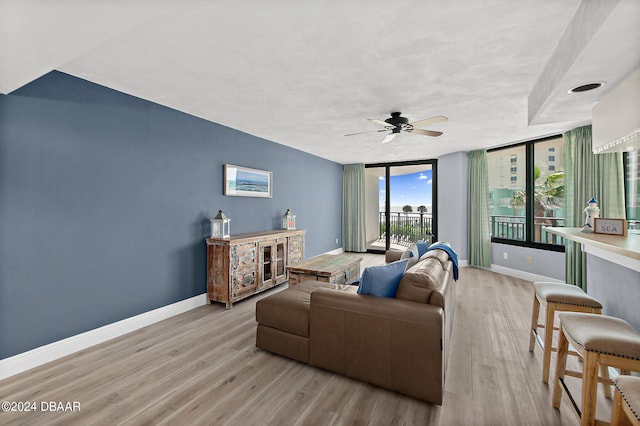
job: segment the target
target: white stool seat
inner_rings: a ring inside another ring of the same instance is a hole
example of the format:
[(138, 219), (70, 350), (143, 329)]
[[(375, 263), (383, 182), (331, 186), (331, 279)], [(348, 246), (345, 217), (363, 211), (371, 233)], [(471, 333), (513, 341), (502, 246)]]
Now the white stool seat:
[(634, 426), (640, 425), (640, 377), (622, 375), (614, 380), (616, 391), (611, 420), (611, 425), (614, 426), (625, 424), (625, 419), (627, 420), (626, 424), (630, 424)]
[[(561, 331), (559, 340), (555, 382), (552, 401), (555, 408), (559, 408), (563, 389), (566, 395), (572, 402), (571, 406), (579, 419), (582, 426), (596, 425), (596, 413), (597, 383), (602, 382), (605, 386), (605, 392), (610, 393), (611, 380), (607, 377), (598, 377), (598, 369), (608, 372), (608, 367), (619, 368), (622, 372), (635, 371), (640, 371), (640, 334), (624, 320), (615, 317), (585, 313), (563, 312), (558, 315), (561, 327)], [(582, 378), (582, 399), (581, 412), (577, 407), (569, 390), (564, 381), (565, 375)], [(579, 372), (567, 370), (566, 365), (569, 343), (583, 359), (583, 371)]]
[(601, 303), (594, 298), (588, 295), (578, 286), (569, 284), (545, 282), (534, 282), (534, 288), (538, 297), (544, 300), (548, 303), (550, 302), (562, 304), (602, 309)]
[[(599, 301), (588, 295), (580, 288), (574, 285), (555, 282), (533, 282), (534, 291), (529, 350), (533, 352), (536, 340), (538, 340), (538, 328), (545, 328), (544, 340), (542, 344), (543, 352), (543, 382), (548, 383), (551, 360), (551, 353), (557, 349), (552, 346), (555, 315), (556, 311), (582, 312), (600, 314), (602, 306)], [(546, 306), (546, 316), (544, 324), (539, 324), (538, 321), (540, 305)]]

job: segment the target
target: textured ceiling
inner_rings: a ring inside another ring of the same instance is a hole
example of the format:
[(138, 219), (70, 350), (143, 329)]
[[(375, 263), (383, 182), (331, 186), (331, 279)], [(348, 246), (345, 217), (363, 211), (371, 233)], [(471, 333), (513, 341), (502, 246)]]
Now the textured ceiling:
[[(433, 158), (449, 153), (502, 145), (552, 134), (590, 122), (592, 105), (610, 87), (640, 65), (640, 0), (468, 0), (446, 1), (425, 0), (387, 1), (297, 1), (97, 0), (0, 0), (0, 93), (7, 94), (50, 71), (57, 70), (224, 125), (341, 163), (397, 161)], [(450, 121), (427, 127), (445, 133), (438, 138), (404, 134), (385, 146), (380, 143), (384, 135), (376, 133), (347, 137), (343, 134), (377, 129), (366, 118), (386, 119), (391, 111), (400, 111), (412, 121), (444, 114)], [(568, 95), (568, 88), (591, 81), (605, 81), (605, 87), (589, 93)]]

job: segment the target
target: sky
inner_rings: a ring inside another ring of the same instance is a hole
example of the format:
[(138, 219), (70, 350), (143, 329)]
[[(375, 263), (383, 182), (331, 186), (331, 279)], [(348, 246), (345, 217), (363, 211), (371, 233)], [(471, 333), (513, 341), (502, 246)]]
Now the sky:
[[(432, 170), (424, 170), (426, 171), (416, 173), (396, 176), (391, 176), (390, 184), (391, 202), (392, 210), (397, 206), (411, 205), (415, 212), (418, 205), (432, 206)], [(384, 210), (385, 200), (385, 181), (383, 176), (379, 180), (379, 199), (381, 210)]]

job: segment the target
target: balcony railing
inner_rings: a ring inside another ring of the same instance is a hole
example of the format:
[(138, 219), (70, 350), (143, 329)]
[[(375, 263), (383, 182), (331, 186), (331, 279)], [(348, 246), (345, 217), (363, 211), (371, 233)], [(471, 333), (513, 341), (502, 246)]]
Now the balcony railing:
[[(491, 237), (509, 239), (519, 241), (526, 241), (525, 229), (526, 223), (526, 216), (490, 215), (491, 227)], [(558, 245), (564, 245), (564, 238), (545, 232), (545, 228), (549, 226), (564, 226), (567, 218), (555, 217), (534, 217), (534, 241), (542, 243)]]
[[(407, 246), (418, 240), (426, 240), (431, 241), (432, 229), (432, 215), (428, 213), (418, 213), (390, 212), (390, 227), (391, 243)], [(490, 215), (492, 237), (525, 241), (525, 216)], [(566, 218), (558, 217), (535, 217), (534, 230), (535, 242), (558, 245), (564, 245), (564, 238), (546, 232), (545, 228), (549, 226), (565, 226)], [(385, 212), (379, 212), (379, 241), (385, 240)], [(640, 221), (628, 220), (629, 230), (640, 229)]]
[[(389, 231), (391, 238), (391, 243), (405, 246), (409, 246), (414, 242), (420, 240), (431, 240), (432, 229), (432, 215), (429, 213), (420, 213), (390, 212), (390, 224)], [(379, 212), (379, 239), (384, 241), (385, 237), (386, 221), (385, 212)]]

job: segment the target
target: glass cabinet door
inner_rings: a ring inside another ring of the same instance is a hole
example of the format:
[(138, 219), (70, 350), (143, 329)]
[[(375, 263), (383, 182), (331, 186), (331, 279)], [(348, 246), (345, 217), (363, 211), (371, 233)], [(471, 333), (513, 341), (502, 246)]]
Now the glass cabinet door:
[(278, 240), (276, 244), (275, 269), (276, 279), (277, 283), (283, 282), (287, 279), (286, 274), (286, 252), (287, 254), (286, 241), (284, 240)]
[(273, 270), (272, 257), (272, 245), (264, 245), (261, 247), (262, 255), (262, 284), (270, 283), (272, 279)]
[(260, 243), (261, 269), (262, 275), (260, 281), (260, 287), (264, 289), (287, 281), (287, 273), (286, 269), (287, 261), (287, 241), (285, 237), (281, 239), (271, 240)]

